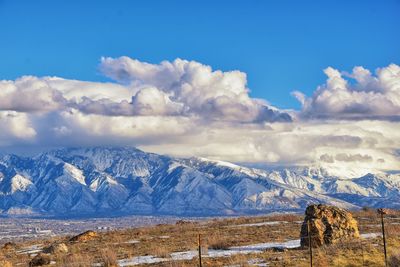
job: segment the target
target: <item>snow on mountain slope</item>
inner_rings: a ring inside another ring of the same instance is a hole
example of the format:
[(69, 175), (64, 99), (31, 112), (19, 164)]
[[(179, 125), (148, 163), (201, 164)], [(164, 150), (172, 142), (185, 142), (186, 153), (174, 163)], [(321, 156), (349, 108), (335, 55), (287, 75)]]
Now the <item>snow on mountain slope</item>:
[(24, 192), (22, 191), (27, 191), (32, 184), (32, 182), (28, 179), (18, 174), (15, 175), (15, 176), (11, 178), (11, 192), (12, 194), (18, 191)]
[(68, 216), (83, 215), (155, 214), (200, 215), (244, 214), (277, 211), (294, 211), (303, 210), (309, 203), (328, 203), (350, 209), (365, 206), (400, 208), (400, 175), (388, 174), (370, 174), (357, 178), (337, 177), (329, 175), (324, 169), (312, 167), (308, 168), (279, 168), (268, 170), (244, 167), (231, 163), (201, 158), (177, 159), (145, 152), (132, 148), (94, 147), (96, 148), (70, 148), (53, 150), (31, 158), (7, 155), (0, 158), (0, 208), (5, 214), (9, 210), (22, 208), (31, 210), (37, 213)]
[(83, 172), (71, 164), (65, 163), (64, 166), (64, 175), (65, 175), (75, 180), (85, 186), (86, 186), (85, 179)]

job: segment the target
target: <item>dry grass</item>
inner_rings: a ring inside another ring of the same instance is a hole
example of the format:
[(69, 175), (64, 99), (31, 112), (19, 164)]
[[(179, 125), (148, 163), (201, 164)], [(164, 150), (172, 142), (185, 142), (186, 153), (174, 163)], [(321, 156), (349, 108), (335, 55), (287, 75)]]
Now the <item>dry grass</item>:
[[(152, 255), (170, 259), (170, 253), (174, 252), (196, 250), (198, 246), (197, 241), (198, 233), (202, 235), (203, 246), (212, 249), (228, 249), (229, 247), (268, 242), (279, 242), (299, 238), (302, 215), (285, 215), (216, 219), (206, 222), (192, 223), (194, 222), (128, 229), (101, 233), (97, 239), (81, 243), (72, 243), (68, 242), (69, 237), (61, 237), (25, 242), (16, 244), (18, 248), (40, 243), (46, 246), (54, 242), (63, 242), (68, 245), (69, 253), (52, 255), (52, 259), (57, 262), (57, 266), (90, 266), (94, 263), (102, 263), (106, 266), (115, 266), (118, 259), (124, 259), (136, 256)], [(374, 238), (349, 241), (327, 247), (321, 247), (313, 250), (314, 266), (383, 266), (384, 260), (383, 255), (382, 238)], [(294, 249), (280, 252), (269, 250), (258, 254), (234, 255), (230, 257), (212, 258), (203, 258), (203, 266), (224, 266), (228, 265), (255, 266), (251, 263), (267, 263), (271, 266), (309, 266), (309, 256), (307, 250)], [(400, 216), (392, 215), (385, 218), (389, 259), (393, 266), (398, 266), (400, 245)], [(359, 229), (363, 233), (380, 231), (380, 219), (375, 212), (368, 210), (354, 213), (354, 217), (359, 221)], [(13, 250), (0, 250), (0, 260), (7, 260), (16, 265), (26, 266), (30, 259), (29, 255), (19, 255)], [(192, 260), (180, 261), (169, 261), (145, 266), (197, 266), (197, 257)], [(245, 224), (250, 224), (275, 221), (282, 222), (278, 224), (256, 226), (239, 226)], [(133, 239), (140, 243), (132, 243)]]
[(111, 248), (107, 248), (102, 250), (101, 251), (101, 260), (104, 265), (104, 267), (112, 267), (117, 266), (117, 256), (114, 250), (110, 249)]

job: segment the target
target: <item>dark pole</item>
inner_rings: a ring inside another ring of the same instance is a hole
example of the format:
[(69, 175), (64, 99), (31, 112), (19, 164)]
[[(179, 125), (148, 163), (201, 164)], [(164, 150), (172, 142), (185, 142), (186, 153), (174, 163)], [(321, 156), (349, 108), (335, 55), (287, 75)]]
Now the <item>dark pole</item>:
[(382, 210), (380, 210), (381, 219), (382, 233), (383, 239), (384, 251), (385, 265), (386, 267), (388, 266), (387, 263), (387, 256), (386, 241), (385, 234), (384, 221), (383, 214), (384, 216), (384, 211)]
[(201, 250), (201, 234), (198, 234), (198, 244), (199, 260), (199, 266), (202, 267), (202, 263)]
[(310, 222), (308, 219), (307, 224), (307, 231), (309, 243), (309, 247), (310, 261), (310, 267), (313, 267), (312, 249), (312, 245), (311, 241), (312, 242), (310, 230)]

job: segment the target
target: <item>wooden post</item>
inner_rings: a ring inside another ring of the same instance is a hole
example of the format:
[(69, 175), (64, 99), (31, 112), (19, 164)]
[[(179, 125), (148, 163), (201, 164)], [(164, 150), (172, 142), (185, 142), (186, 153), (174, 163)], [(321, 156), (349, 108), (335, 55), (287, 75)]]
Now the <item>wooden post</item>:
[(201, 248), (201, 234), (198, 234), (198, 244), (199, 260), (199, 266), (202, 267), (202, 263)]
[(380, 214), (381, 218), (382, 233), (384, 249), (384, 253), (385, 265), (386, 267), (388, 266), (387, 261), (387, 257), (386, 240), (385, 233), (384, 222), (384, 218), (383, 218), (385, 213), (387, 213), (383, 210), (385, 209), (378, 209), (378, 213)]
[(312, 245), (310, 229), (310, 222), (308, 219), (307, 224), (307, 231), (309, 243), (309, 247), (310, 263), (310, 267), (313, 267), (312, 249)]

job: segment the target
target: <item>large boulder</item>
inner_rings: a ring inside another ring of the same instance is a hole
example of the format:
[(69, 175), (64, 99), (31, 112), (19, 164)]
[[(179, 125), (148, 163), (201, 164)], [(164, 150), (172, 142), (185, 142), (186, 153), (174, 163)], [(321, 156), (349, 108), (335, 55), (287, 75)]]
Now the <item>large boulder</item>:
[(307, 222), (309, 222), (309, 226), (311, 238), (311, 243), (314, 248), (326, 244), (334, 244), (341, 240), (359, 238), (358, 222), (353, 217), (351, 213), (346, 210), (337, 207), (319, 204), (320, 205), (312, 205), (308, 206), (305, 212), (305, 218), (301, 228), (301, 247), (309, 247), (309, 241), (307, 227)]
[(92, 240), (98, 237), (98, 234), (95, 232), (90, 230), (88, 231), (87, 231), (71, 238), (70, 241), (73, 242), (85, 242), (91, 240)]

